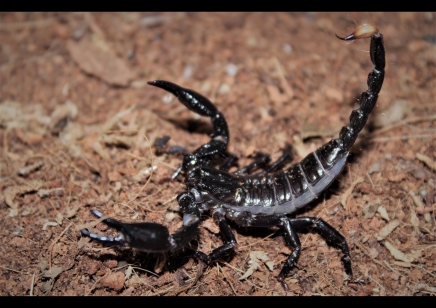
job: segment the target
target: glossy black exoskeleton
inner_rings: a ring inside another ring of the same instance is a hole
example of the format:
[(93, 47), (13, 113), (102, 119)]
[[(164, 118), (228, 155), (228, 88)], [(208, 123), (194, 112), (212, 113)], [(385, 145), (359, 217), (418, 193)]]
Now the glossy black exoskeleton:
[[(277, 278), (287, 290), (285, 279), (300, 254), (301, 246), (297, 232), (305, 230), (314, 231), (321, 235), (328, 243), (341, 249), (343, 255), (342, 260), (347, 274), (352, 276), (351, 259), (349, 249), (344, 237), (331, 226), (321, 219), (314, 217), (302, 217), (290, 218), (288, 215), (305, 206), (323, 192), (341, 172), (347, 160), (349, 152), (375, 105), (384, 80), (385, 54), (383, 37), (374, 26), (364, 25), (357, 28), (355, 32), (341, 40), (350, 40), (371, 37), (370, 58), (375, 67), (368, 75), (368, 89), (360, 95), (360, 108), (352, 111), (349, 125), (343, 127), (338, 138), (332, 140), (287, 169), (277, 171), (279, 165), (291, 157), (290, 148), (286, 148), (282, 157), (268, 166), (269, 156), (261, 156), (253, 163), (232, 173), (227, 171), (238, 158), (226, 150), (229, 140), (229, 133), (226, 119), (209, 100), (195, 91), (183, 88), (171, 82), (158, 80), (148, 83), (172, 93), (189, 109), (212, 120), (213, 132), (210, 141), (191, 153), (185, 153), (182, 164), (172, 177), (174, 178), (182, 171), (185, 175), (186, 190), (178, 195), (177, 199), (183, 214), (183, 227), (174, 234), (169, 234), (167, 227), (156, 223), (124, 223), (107, 217), (102, 222), (119, 231), (120, 235), (114, 238), (95, 234), (83, 228), (82, 234), (105, 244), (115, 246), (126, 246), (148, 252), (171, 252), (186, 246), (197, 234), (200, 218), (203, 213), (209, 212), (218, 225), (224, 241), (223, 245), (215, 249), (208, 255), (200, 251), (195, 251), (195, 257), (208, 264), (233, 252), (236, 244), (236, 240), (226, 220), (231, 220), (240, 226), (253, 227), (267, 227), (278, 226), (283, 229), (287, 242), (293, 249)], [(224, 157), (224, 163), (217, 169), (210, 166), (217, 156)], [(249, 171), (260, 165), (267, 165), (262, 172), (248, 175)], [(93, 209), (92, 214), (99, 218), (104, 215)]]

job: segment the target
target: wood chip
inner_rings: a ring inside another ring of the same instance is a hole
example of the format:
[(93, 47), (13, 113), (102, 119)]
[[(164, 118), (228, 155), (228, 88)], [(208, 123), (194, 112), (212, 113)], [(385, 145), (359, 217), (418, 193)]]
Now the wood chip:
[(377, 209), (377, 211), (383, 219), (389, 222), (390, 220), (385, 207), (383, 206), (379, 206)]
[(18, 172), (19, 175), (25, 177), (26, 177), (31, 173), (35, 172), (36, 171), (43, 166), (43, 162), (42, 161), (38, 161), (34, 163), (25, 167), (21, 168)]
[(396, 248), (390, 243), (387, 241), (385, 241), (384, 245), (389, 251), (393, 257), (397, 260), (408, 263), (412, 263), (414, 261), (413, 258), (410, 258), (407, 256), (402, 252)]
[(377, 236), (377, 240), (380, 241), (384, 239), (399, 225), (399, 221), (397, 220), (396, 220), (389, 222), (387, 225), (380, 230)]
[(417, 152), (415, 157), (419, 160), (423, 162), (430, 168), (433, 170), (436, 170), (436, 162), (429, 157), (425, 155), (418, 153)]

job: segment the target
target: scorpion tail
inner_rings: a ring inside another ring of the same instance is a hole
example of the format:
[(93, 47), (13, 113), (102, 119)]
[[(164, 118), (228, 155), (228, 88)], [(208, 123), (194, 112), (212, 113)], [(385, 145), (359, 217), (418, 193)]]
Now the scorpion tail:
[(378, 95), (381, 89), (383, 83), (385, 71), (385, 51), (382, 34), (378, 32), (377, 28), (371, 25), (362, 25), (356, 29), (356, 31), (344, 38), (337, 37), (343, 40), (351, 40), (371, 37), (370, 54), (371, 60), (375, 67), (369, 74), (367, 80), (368, 90), (362, 93), (359, 100), (360, 104), (360, 108), (352, 111), (350, 118), (350, 125), (342, 127), (339, 138), (342, 143), (344, 148), (348, 150), (352, 147), (360, 131), (362, 130), (366, 123), (369, 115), (375, 106), (377, 101)]

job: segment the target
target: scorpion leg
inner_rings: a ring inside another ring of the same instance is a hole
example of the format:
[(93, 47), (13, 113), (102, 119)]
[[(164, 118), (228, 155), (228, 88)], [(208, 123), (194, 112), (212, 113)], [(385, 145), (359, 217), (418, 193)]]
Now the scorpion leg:
[(291, 161), (293, 158), (292, 147), (290, 144), (286, 144), (282, 154), (278, 159), (263, 171), (258, 175), (264, 175), (271, 172), (275, 170), (282, 164), (287, 161)]
[(258, 153), (255, 158), (255, 161), (244, 167), (233, 172), (233, 174), (238, 175), (243, 174), (247, 174), (252, 170), (258, 167), (263, 166), (269, 163), (271, 159), (269, 155), (261, 153)]
[(283, 215), (274, 215), (262, 216), (252, 215), (245, 213), (241, 212), (236, 214), (233, 219), (238, 225), (246, 227), (267, 227), (280, 226), (283, 228), (285, 236), (287, 242), (291, 247), (293, 251), (288, 257), (283, 267), (278, 276), (278, 279), (286, 292), (289, 289), (285, 281), (285, 279), (297, 260), (300, 255), (301, 251), (301, 244), (295, 227), (289, 218)]
[(220, 229), (220, 233), (223, 237), (224, 244), (221, 246), (215, 249), (208, 255), (200, 251), (195, 251), (195, 257), (200, 260), (208, 264), (232, 253), (237, 245), (236, 239), (232, 231), (225, 218), (224, 214), (218, 211), (214, 211), (212, 215), (215, 221), (218, 225)]
[(285, 237), (288, 243), (293, 250), (286, 261), (283, 267), (278, 276), (278, 280), (282, 285), (286, 292), (288, 291), (288, 287), (285, 281), (285, 279), (297, 260), (300, 255), (301, 251), (301, 244), (298, 235), (294, 229), (293, 225), (290, 222), (288, 218), (282, 218), (282, 226), (285, 232)]
[(288, 287), (285, 281), (285, 279), (299, 257), (301, 250), (301, 245), (297, 231), (314, 231), (324, 238), (328, 244), (340, 248), (344, 255), (341, 259), (344, 264), (345, 270), (348, 275), (352, 277), (351, 259), (348, 246), (344, 237), (330, 225), (321, 219), (314, 217), (309, 217), (289, 218), (283, 215), (258, 216), (242, 212), (234, 214), (232, 218), (238, 225), (246, 227), (266, 227), (281, 226), (284, 230), (286, 240), (293, 250), (287, 259), (283, 267), (278, 276), (278, 279), (281, 283), (284, 289), (288, 291)]
[[(184, 88), (170, 82), (162, 80), (157, 80), (153, 81), (149, 81), (148, 84), (161, 88), (175, 95), (181, 103), (185, 105), (190, 110), (200, 115), (210, 117), (212, 121), (213, 131), (211, 135), (211, 141), (201, 146), (191, 154), (185, 154), (183, 164), (182, 170), (187, 170), (189, 166), (199, 165), (200, 164), (205, 165), (213, 155), (225, 153), (229, 139), (229, 135), (228, 126), (223, 114), (219, 112), (212, 102), (202, 95), (192, 90)], [(173, 177), (174, 179), (177, 175), (176, 173)]]
[[(156, 223), (126, 223), (109, 218), (102, 220), (102, 222), (120, 232), (120, 235), (113, 237), (103, 236), (92, 233), (85, 229), (81, 230), (82, 235), (87, 236), (103, 244), (111, 246), (116, 246), (129, 247), (148, 252), (165, 252), (177, 250), (187, 245), (196, 235), (200, 220), (200, 213), (196, 204), (192, 196), (188, 193), (182, 193), (177, 197), (181, 210), (184, 213), (183, 218), (184, 225), (175, 233), (170, 235), (167, 227)], [(90, 211), (97, 217), (100, 218), (104, 215), (95, 210)]]
[(290, 222), (296, 231), (305, 230), (311, 231), (312, 230), (316, 232), (325, 239), (328, 244), (336, 247), (340, 248), (343, 254), (342, 260), (346, 272), (349, 276), (353, 276), (351, 265), (351, 258), (348, 246), (344, 237), (336, 230), (326, 222), (324, 220), (314, 217), (300, 217), (296, 218), (290, 219)]
[(234, 165), (235, 165), (238, 160), (238, 158), (235, 154), (228, 152), (226, 152), (222, 154), (226, 159), (221, 165), (219, 168), (219, 170), (227, 171)]
[(282, 154), (277, 160), (270, 165), (265, 165), (270, 162), (271, 159), (269, 155), (260, 153), (259, 152), (258, 156), (254, 162), (245, 167), (235, 171), (233, 174), (237, 175), (244, 174), (248, 174), (252, 170), (257, 167), (262, 167), (265, 169), (261, 172), (257, 174), (264, 175), (275, 170), (282, 164), (287, 161), (293, 160), (292, 145), (286, 144)]

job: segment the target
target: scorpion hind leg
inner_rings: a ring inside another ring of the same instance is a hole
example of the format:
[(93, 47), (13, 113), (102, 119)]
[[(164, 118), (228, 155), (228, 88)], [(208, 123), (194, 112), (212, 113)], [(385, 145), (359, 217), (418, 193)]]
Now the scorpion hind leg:
[(337, 247), (341, 249), (343, 256), (341, 259), (344, 265), (345, 271), (350, 277), (353, 277), (352, 269), (351, 264), (351, 258), (348, 246), (345, 238), (336, 230), (326, 222), (324, 220), (314, 217), (300, 217), (296, 218), (290, 219), (290, 222), (296, 230), (313, 230), (326, 240), (329, 245)]
[(294, 229), (293, 225), (290, 222), (286, 217), (282, 219), (282, 226), (285, 232), (285, 237), (288, 243), (293, 250), (285, 262), (283, 267), (278, 276), (278, 280), (282, 285), (285, 291), (289, 290), (288, 286), (285, 281), (285, 279), (290, 271), (293, 267), (301, 252), (301, 244), (298, 235)]
[(292, 161), (294, 157), (293, 156), (292, 147), (291, 145), (286, 143), (285, 147), (282, 150), (282, 155), (274, 162), (269, 166), (265, 168), (265, 170), (260, 173), (260, 175), (264, 175), (271, 172), (278, 170), (278, 166), (279, 167), (286, 162)]
[(267, 165), (271, 162), (271, 158), (269, 155), (261, 153), (257, 153), (256, 158), (255, 156), (255, 161), (248, 165), (244, 167), (233, 172), (234, 175), (248, 174), (254, 169), (260, 167), (264, 169), (258, 175), (264, 175), (276, 170), (283, 164), (288, 161), (288, 162), (293, 160), (293, 156), (292, 147), (290, 144), (286, 144), (282, 151), (282, 155), (275, 161), (271, 165)]
[[(182, 193), (177, 198), (183, 214), (183, 226), (175, 233), (170, 235), (168, 229), (163, 225), (155, 223), (125, 223), (109, 218), (102, 220), (102, 222), (120, 232), (120, 235), (113, 237), (103, 236), (92, 233), (85, 229), (81, 230), (82, 235), (89, 237), (103, 244), (111, 246), (118, 246), (135, 248), (141, 251), (150, 252), (165, 252), (174, 251), (184, 247), (196, 236), (200, 220), (200, 213), (191, 195), (187, 193)], [(103, 216), (100, 212), (92, 209), (92, 213), (99, 218)]]

